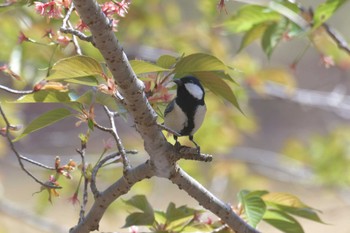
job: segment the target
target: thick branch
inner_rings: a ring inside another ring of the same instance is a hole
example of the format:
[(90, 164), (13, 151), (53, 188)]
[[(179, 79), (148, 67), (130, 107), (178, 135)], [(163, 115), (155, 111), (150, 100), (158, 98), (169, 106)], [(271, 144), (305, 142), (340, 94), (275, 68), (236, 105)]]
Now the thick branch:
[(260, 232), (250, 226), (233, 211), (231, 207), (227, 204), (223, 202), (212, 194), (207, 190), (198, 182), (190, 176), (184, 171), (178, 167), (175, 172), (169, 179), (180, 188), (187, 192), (191, 196), (198, 201), (200, 205), (209, 210), (215, 214), (236, 232), (243, 233), (257, 233)]

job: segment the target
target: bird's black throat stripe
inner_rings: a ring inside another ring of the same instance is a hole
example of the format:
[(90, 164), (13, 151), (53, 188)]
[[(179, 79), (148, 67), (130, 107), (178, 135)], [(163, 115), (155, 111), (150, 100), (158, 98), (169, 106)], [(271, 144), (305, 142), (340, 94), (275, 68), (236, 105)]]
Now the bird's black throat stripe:
[[(187, 125), (181, 130), (180, 135), (184, 136), (186, 135), (190, 135), (195, 126), (194, 123), (194, 116), (197, 108), (200, 105), (204, 106), (204, 98), (200, 99), (200, 100), (193, 97), (185, 88), (182, 88), (178, 89), (179, 92), (177, 96), (176, 101), (177, 104), (182, 110), (186, 115), (188, 119)], [(193, 107), (196, 106), (198, 106), (197, 107)]]

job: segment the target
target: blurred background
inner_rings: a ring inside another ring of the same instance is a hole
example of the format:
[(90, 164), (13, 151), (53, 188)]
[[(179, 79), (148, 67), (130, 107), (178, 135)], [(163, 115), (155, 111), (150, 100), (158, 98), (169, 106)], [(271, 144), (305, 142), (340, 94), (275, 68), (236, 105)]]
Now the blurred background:
[[(242, 37), (226, 24), (243, 4), (232, 1), (226, 1), (226, 11), (219, 12), (216, 7), (218, 0), (187, 1), (133, 0), (126, 18), (121, 19), (116, 33), (129, 57), (153, 61), (163, 54), (177, 55), (201, 52), (212, 54), (238, 70), (235, 80), (239, 84), (232, 87), (245, 115), (229, 104), (209, 93), (207, 98), (208, 112), (203, 126), (195, 136), (203, 151), (213, 154), (213, 162), (207, 163), (188, 161), (179, 161), (182, 167), (218, 197), (229, 203), (236, 204), (238, 190), (268, 190), (272, 192), (287, 192), (297, 196), (305, 203), (321, 211), (320, 217), (327, 225), (301, 220), (305, 232), (325, 232), (350, 233), (350, 191), (349, 187), (350, 175), (350, 98), (349, 94), (350, 82), (348, 69), (336, 63), (330, 64), (320, 50), (323, 44), (311, 43), (307, 36), (281, 41), (269, 59), (258, 41), (238, 52)], [(73, 177), (73, 182), (59, 181), (65, 188), (60, 191), (60, 196), (49, 203), (47, 191), (39, 193), (40, 187), (21, 170), (15, 157), (7, 145), (4, 137), (0, 141), (0, 232), (26, 232), (30, 233), (49, 232), (65, 232), (77, 222), (80, 204), (74, 205), (68, 201), (73, 194), (79, 179), (78, 175)], [(35, 14), (34, 6), (0, 8), (0, 39), (2, 46), (0, 53), (0, 65), (9, 61), (12, 69), (27, 81), (17, 81), (0, 75), (0, 84), (20, 89), (30, 89), (46, 75), (48, 62), (54, 53), (54, 61), (74, 54), (74, 48), (69, 46), (54, 52), (53, 46), (41, 46), (30, 43), (18, 43), (19, 32), (38, 41), (47, 42), (43, 36), (49, 27), (56, 32), (60, 25), (60, 20), (47, 20)], [(28, 157), (52, 166), (57, 155), (64, 163), (72, 159), (79, 161), (79, 155), (75, 152), (80, 145), (79, 133), (86, 133), (87, 125), (75, 126), (78, 119), (68, 118), (57, 124), (33, 133), (16, 144), (18, 151)], [(169, 202), (197, 208), (198, 204), (166, 179), (153, 178), (138, 184), (124, 198), (139, 194), (145, 194), (154, 208), (164, 210)], [(56, 107), (49, 104), (12, 104), (6, 102), (4, 108), (13, 124), (26, 124), (42, 113)], [(126, 149), (138, 149), (138, 155), (130, 155), (131, 162), (135, 165), (147, 159), (140, 137), (134, 129), (130, 120), (117, 119), (117, 127)], [(123, 224), (127, 214), (125, 205), (119, 199), (108, 210), (100, 225), (100, 232), (116, 231), (128, 233), (128, 229), (119, 229)], [(331, 18), (327, 23), (341, 33), (345, 39), (349, 39), (350, 5), (345, 3)], [(109, 137), (96, 129), (92, 134), (88, 145), (87, 160), (94, 165)], [(121, 173), (118, 164), (107, 168), (99, 173), (99, 187), (104, 187), (119, 178)], [(81, 42), (83, 52), (102, 61), (101, 55), (86, 42)], [(37, 167), (25, 164), (36, 176), (46, 180), (51, 174)], [(316, 8), (322, 1), (299, 1), (304, 8)], [(95, 111), (100, 124), (108, 126), (108, 121), (97, 107)], [(258, 227), (264, 232), (278, 232), (265, 224)], [(18, 98), (0, 91), (0, 100)], [(350, 56), (343, 58), (349, 62)]]

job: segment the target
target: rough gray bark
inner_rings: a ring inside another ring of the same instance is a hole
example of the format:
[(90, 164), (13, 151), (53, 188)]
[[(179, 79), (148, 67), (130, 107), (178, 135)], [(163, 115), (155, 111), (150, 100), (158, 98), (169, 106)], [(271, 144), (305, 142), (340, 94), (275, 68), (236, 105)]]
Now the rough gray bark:
[(198, 201), (200, 205), (211, 211), (219, 217), (232, 228), (235, 232), (244, 233), (259, 232), (251, 227), (232, 211), (230, 207), (214, 196), (195, 180), (178, 167), (176, 161), (181, 157), (171, 144), (167, 142), (156, 121), (157, 115), (148, 102), (144, 92), (143, 93), (144, 86), (142, 82), (138, 80), (130, 65), (126, 56), (114, 33), (109, 26), (109, 21), (104, 15), (96, 1), (92, 0), (73, 0), (77, 11), (82, 19), (89, 27), (92, 34), (94, 44), (103, 56), (109, 68), (112, 73), (119, 90), (123, 97), (128, 111), (135, 122), (136, 128), (144, 140), (144, 147), (151, 159), (143, 164), (126, 172), (123, 177), (97, 196), (93, 205), (83, 220), (76, 226), (71, 229), (71, 233), (80, 233), (98, 230), (98, 224), (107, 208), (112, 202), (125, 193), (137, 182), (150, 177), (155, 176), (167, 178), (177, 185)]

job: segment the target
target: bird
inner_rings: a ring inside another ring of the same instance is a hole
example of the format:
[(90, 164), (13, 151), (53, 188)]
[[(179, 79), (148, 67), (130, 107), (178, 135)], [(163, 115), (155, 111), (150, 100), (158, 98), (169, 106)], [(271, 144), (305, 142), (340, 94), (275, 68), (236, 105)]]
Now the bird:
[[(173, 79), (177, 86), (177, 92), (176, 96), (167, 106), (164, 112), (164, 126), (174, 131), (181, 136), (188, 136), (190, 141), (192, 141), (196, 148), (199, 155), (200, 153), (200, 147), (194, 140), (194, 133), (199, 129), (203, 122), (206, 112), (206, 107), (204, 99), (205, 95), (205, 91), (199, 80), (193, 76), (186, 76), (179, 79)], [(178, 136), (174, 134), (174, 138), (176, 142), (175, 145), (179, 145), (178, 141)]]

